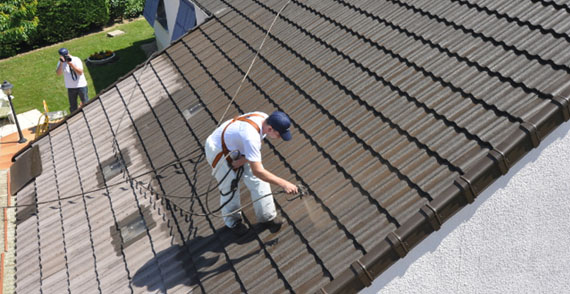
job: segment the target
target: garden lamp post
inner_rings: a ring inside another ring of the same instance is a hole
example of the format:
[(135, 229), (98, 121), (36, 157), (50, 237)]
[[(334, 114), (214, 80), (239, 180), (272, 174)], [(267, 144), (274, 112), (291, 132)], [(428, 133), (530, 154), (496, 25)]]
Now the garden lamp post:
[(8, 98), (12, 114), (19, 134), (19, 138), (18, 143), (23, 143), (27, 141), (25, 137), (24, 137), (20, 128), (16, 113), (15, 112), (12, 101), (12, 95), (11, 97), (13, 85), (9, 83), (9, 82), (5, 80), (2, 84), (1, 87), (2, 91), (5, 93)]

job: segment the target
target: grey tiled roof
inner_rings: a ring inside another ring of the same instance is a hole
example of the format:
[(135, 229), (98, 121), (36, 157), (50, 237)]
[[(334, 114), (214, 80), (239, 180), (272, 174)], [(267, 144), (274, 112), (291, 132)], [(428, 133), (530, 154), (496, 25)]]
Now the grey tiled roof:
[[(216, 191), (203, 195), (215, 184), (202, 153), (203, 142), (215, 127), (234, 94), (270, 24), (285, 1), (208, 1), (198, 1), (213, 17), (113, 85), (55, 129), (31, 145), (40, 147), (43, 172), (17, 193), (18, 205), (31, 204), (31, 208), (18, 208), (17, 245), (17, 292), (22, 293), (101, 292), (108, 293), (187, 292), (313, 293), (323, 288), (327, 293), (356, 292), (472, 200), (568, 117), (570, 12), (568, 4), (551, 1), (291, 1), (274, 26), (250, 74), (225, 119), (245, 112), (282, 110), (292, 117), (292, 142), (267, 141), (262, 150), (265, 167), (276, 174), (307, 187), (310, 195), (297, 199), (281, 194), (276, 196), (278, 210), (288, 222), (277, 234), (258, 226), (251, 208), (245, 208), (245, 221), (252, 229), (244, 238), (234, 238), (218, 216), (199, 216), (220, 206)], [(105, 173), (100, 166), (123, 160), (125, 166), (113, 176)], [(249, 201), (248, 189), (242, 188), (242, 204)]]

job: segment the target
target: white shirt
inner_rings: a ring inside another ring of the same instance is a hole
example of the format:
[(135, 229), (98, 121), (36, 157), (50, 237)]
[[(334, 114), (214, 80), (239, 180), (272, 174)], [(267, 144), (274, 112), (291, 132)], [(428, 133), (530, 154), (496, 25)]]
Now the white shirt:
[[(229, 151), (239, 150), (240, 155), (244, 155), (247, 160), (253, 162), (261, 162), (261, 142), (266, 137), (262, 133), (262, 124), (268, 115), (261, 112), (253, 112), (242, 115), (243, 116), (254, 113), (262, 115), (264, 117), (254, 116), (248, 118), (258, 125), (260, 129), (259, 133), (250, 123), (243, 121), (235, 121), (225, 130), (224, 139), (227, 147)], [(218, 127), (211, 136), (216, 148), (222, 149), (221, 136), (224, 129), (232, 120), (228, 120)], [(232, 154), (232, 158), (237, 158), (237, 154)]]
[[(85, 87), (87, 86), (87, 82), (84, 74), (79, 75), (78, 73), (77, 75), (77, 79), (73, 81), (71, 74), (71, 68), (66, 62), (63, 66), (63, 74), (66, 88), (78, 88)], [(83, 70), (83, 65), (82, 60), (77, 57), (69, 55), (72, 59), (71, 63), (72, 62), (74, 66), (82, 70)], [(56, 71), (58, 67), (59, 68), (61, 61), (58, 61)]]

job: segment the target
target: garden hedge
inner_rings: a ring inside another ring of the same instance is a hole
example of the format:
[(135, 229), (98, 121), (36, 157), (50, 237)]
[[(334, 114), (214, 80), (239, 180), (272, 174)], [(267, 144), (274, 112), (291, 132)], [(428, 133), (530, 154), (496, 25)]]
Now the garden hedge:
[(39, 19), (39, 23), (35, 40), (39, 44), (47, 44), (59, 42), (79, 36), (96, 28), (99, 28), (108, 23), (109, 19), (109, 11), (108, 0), (41, 0), (38, 4), (37, 14)]
[(145, 0), (10, 0), (0, 0), (0, 58), (12, 56), (24, 51), (71, 39), (102, 28), (106, 25), (124, 18), (132, 18), (141, 15), (143, 11)]

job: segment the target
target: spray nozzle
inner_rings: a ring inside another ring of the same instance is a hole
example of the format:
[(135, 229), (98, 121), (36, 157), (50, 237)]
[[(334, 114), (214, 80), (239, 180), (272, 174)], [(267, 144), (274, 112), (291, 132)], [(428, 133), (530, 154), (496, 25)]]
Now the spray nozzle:
[(298, 191), (298, 195), (301, 197), (308, 194), (308, 189), (304, 186), (299, 184), (298, 186), (297, 184)]

